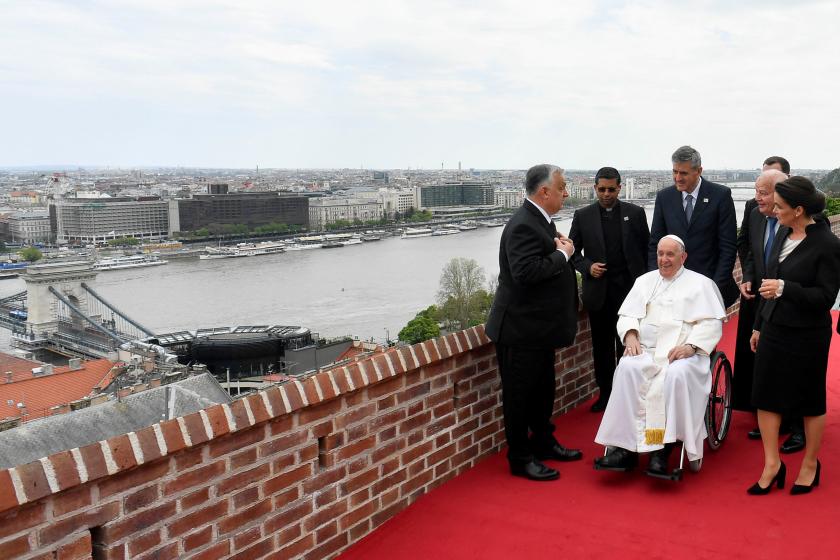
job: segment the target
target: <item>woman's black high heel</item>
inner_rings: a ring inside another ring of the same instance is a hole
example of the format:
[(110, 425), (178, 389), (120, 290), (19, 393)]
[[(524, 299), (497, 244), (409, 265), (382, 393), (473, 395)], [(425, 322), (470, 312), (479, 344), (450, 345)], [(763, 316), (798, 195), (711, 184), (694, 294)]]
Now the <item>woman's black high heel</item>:
[(769, 493), (774, 484), (780, 489), (784, 489), (786, 474), (786, 468), (785, 464), (781, 462), (779, 469), (767, 487), (761, 487), (758, 481), (746, 491), (751, 495), (765, 495)]
[(805, 485), (793, 484), (790, 492), (792, 496), (793, 495), (808, 494), (814, 487), (819, 486), (821, 465), (818, 459), (817, 464), (815, 475), (813, 480), (810, 485)]

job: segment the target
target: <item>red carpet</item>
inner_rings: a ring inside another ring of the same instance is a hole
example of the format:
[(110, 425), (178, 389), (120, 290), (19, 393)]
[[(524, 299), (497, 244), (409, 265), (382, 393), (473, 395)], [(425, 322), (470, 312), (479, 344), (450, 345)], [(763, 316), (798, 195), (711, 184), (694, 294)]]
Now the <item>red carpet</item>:
[[(828, 418), (821, 459), (823, 470), (821, 485), (808, 495), (792, 496), (787, 492), (799, 469), (802, 453), (783, 456), (788, 468), (788, 481), (784, 491), (773, 490), (768, 496), (748, 496), (745, 491), (760, 475), (763, 463), (761, 443), (745, 438), (755, 421), (746, 413), (735, 413), (729, 435), (718, 452), (706, 451), (702, 470), (695, 474), (687, 471), (682, 483), (651, 479), (637, 471), (631, 474), (593, 471), (592, 460), (604, 450), (592, 442), (601, 415), (588, 413), (588, 403), (557, 419), (558, 436), (563, 444), (584, 449), (584, 461), (559, 465), (562, 477), (557, 482), (539, 483), (509, 476), (503, 454), (494, 456), (428, 494), (343, 554), (340, 559), (469, 559), (642, 558), (646, 559), (719, 558), (839, 558), (840, 554), (840, 416), (835, 412), (840, 405), (840, 335), (832, 340), (828, 386)], [(734, 352), (735, 322), (727, 324), (721, 346), (732, 360)]]

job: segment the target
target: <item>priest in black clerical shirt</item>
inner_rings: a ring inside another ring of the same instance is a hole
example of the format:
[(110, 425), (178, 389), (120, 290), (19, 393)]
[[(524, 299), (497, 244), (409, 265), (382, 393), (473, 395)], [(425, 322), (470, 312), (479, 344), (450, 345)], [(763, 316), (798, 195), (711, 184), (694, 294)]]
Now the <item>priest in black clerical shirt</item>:
[(648, 223), (643, 208), (620, 200), (621, 176), (615, 168), (603, 167), (596, 173), (594, 189), (597, 201), (575, 212), (569, 236), (576, 248), (571, 262), (583, 277), (583, 303), (589, 314), (596, 382), (599, 388), (599, 397), (590, 410), (600, 412), (605, 409), (612, 387), (613, 374), (617, 363), (625, 350), (616, 333), (618, 310), (637, 277), (645, 273), (649, 235)]

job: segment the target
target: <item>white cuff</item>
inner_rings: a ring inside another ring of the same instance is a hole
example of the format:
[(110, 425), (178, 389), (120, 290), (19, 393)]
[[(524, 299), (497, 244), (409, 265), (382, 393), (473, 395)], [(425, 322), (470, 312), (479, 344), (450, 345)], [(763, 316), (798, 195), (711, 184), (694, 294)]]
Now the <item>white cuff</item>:
[(776, 291), (775, 296), (777, 298), (782, 296), (784, 289), (784, 280), (780, 279), (779, 281), (778, 279), (779, 285)]

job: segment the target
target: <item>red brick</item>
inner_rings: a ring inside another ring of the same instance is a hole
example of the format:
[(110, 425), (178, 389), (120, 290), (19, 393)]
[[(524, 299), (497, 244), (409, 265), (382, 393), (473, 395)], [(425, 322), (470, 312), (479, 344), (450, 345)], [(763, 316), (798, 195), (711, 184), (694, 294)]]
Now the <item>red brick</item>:
[(350, 511), (340, 518), (339, 523), (340, 530), (345, 530), (370, 517), (377, 511), (378, 507), (375, 501), (370, 501)]
[(409, 347), (405, 346), (406, 347), (400, 347), (398, 351), (403, 358), (406, 364), (408, 371), (414, 370), (421, 365), (415, 360)]
[(130, 535), (138, 533), (160, 521), (174, 517), (177, 510), (175, 501), (162, 504), (150, 509), (143, 511), (132, 516), (122, 516), (109, 523), (105, 526), (103, 531), (105, 542), (116, 542), (125, 538)]
[(402, 420), (406, 417), (406, 413), (405, 409), (399, 409), (378, 416), (370, 420), (370, 427), (371, 431), (376, 431), (376, 429), (394, 424)]
[(325, 418), (334, 416), (342, 407), (342, 403), (340, 399), (333, 399), (314, 406), (309, 406), (300, 411), (298, 416), (298, 420), (301, 425), (320, 420)]
[(331, 521), (335, 521), (344, 514), (347, 510), (348, 505), (346, 500), (342, 500), (322, 509), (318, 510), (303, 521), (303, 531), (310, 532), (314, 529), (323, 525)]
[(376, 445), (376, 436), (370, 436), (366, 438), (355, 442), (340, 448), (337, 452), (337, 456), (338, 460), (345, 460), (371, 449)]
[(160, 544), (161, 542), (161, 537), (160, 530), (155, 530), (153, 531), (132, 539), (128, 544), (128, 552), (132, 557), (140, 554)]
[(2, 470), (0, 473), (0, 512), (15, 508), (19, 505), (12, 480), (8, 470)]
[(52, 493), (49, 487), (44, 469), (40, 461), (35, 461), (21, 466), (17, 466), (16, 469), (20, 477), (25, 494), (29, 502), (31, 502), (48, 495)]
[(84, 511), (60, 521), (54, 521), (39, 531), (38, 542), (43, 547), (56, 542), (77, 531), (100, 526), (119, 517), (120, 513), (120, 504), (115, 501)]
[(372, 526), (376, 527), (395, 516), (396, 514), (407, 506), (407, 500), (403, 499), (381, 510), (372, 516), (371, 521)]
[(300, 492), (299, 488), (295, 487), (274, 496), (273, 501), (274, 509), (278, 510), (283, 508), (300, 497)]
[(346, 475), (346, 467), (341, 466), (330, 470), (326, 470), (305, 481), (304, 480), (303, 489), (305, 494), (310, 494), (316, 491), (319, 491), (330, 485), (342, 480)]
[(111, 451), (112, 457), (117, 466), (120, 471), (129, 469), (137, 465), (132, 446), (130, 441), (127, 435), (123, 434), (109, 439), (106, 443)]
[(149, 486), (127, 495), (124, 499), (123, 504), (123, 510), (125, 514), (128, 514), (148, 506), (156, 502), (159, 497), (159, 490), (157, 486)]
[(286, 527), (279, 531), (273, 534), (277, 534), (278, 543), (284, 543), (291, 542), (301, 537), (302, 531), (300, 522), (290, 526)]
[(428, 423), (431, 419), (431, 411), (426, 411), (404, 421), (399, 425), (399, 431), (401, 435), (419, 428)]
[(315, 505), (316, 509), (323, 507), (337, 500), (338, 496), (338, 490), (335, 486), (327, 490), (316, 494), (314, 498), (315, 498)]
[(183, 451), (175, 455), (175, 465), (174, 472), (178, 473), (205, 462), (205, 453), (208, 449), (208, 446), (198, 446)]
[(230, 457), (230, 470), (237, 470), (242, 467), (255, 463), (257, 459), (257, 448), (251, 448)]
[(396, 404), (396, 395), (392, 394), (378, 400), (377, 403), (377, 411), (380, 412), (393, 408)]
[(270, 513), (272, 508), (270, 499), (266, 499), (246, 509), (222, 519), (217, 524), (219, 534), (229, 533)]
[(167, 533), (169, 538), (177, 537), (193, 529), (215, 522), (228, 513), (228, 505), (227, 501), (221, 501), (199, 509), (189, 514), (179, 516), (174, 522), (167, 524)]
[(304, 500), (288, 507), (286, 510), (272, 516), (264, 522), (265, 534), (272, 534), (302, 520), (302, 519), (313, 511), (313, 506), (311, 500)]
[(319, 448), (317, 443), (313, 443), (302, 448), (297, 452), (297, 463), (300, 464), (309, 462), (317, 457), (319, 453)]
[(274, 555), (270, 558), (284, 559), (296, 557), (315, 547), (314, 535), (308, 534), (302, 538), (282, 548)]
[(181, 417), (192, 446), (196, 446), (209, 440), (204, 423), (199, 412), (197, 412)]
[(349, 507), (354, 508), (366, 502), (370, 499), (370, 491), (367, 487), (349, 496)]
[(44, 503), (38, 503), (25, 505), (6, 512), (0, 515), (0, 539), (2, 539), (19, 532), (24, 531), (44, 522), (46, 518), (45, 511), (46, 507)]
[(118, 473), (104, 480), (99, 483), (100, 497), (106, 497), (145, 485), (153, 481), (157, 481), (165, 475), (169, 470), (169, 465), (168, 461), (160, 461), (150, 464), (144, 465), (140, 468), (122, 473)]
[(253, 486), (233, 496), (232, 501), (233, 509), (236, 510), (254, 503), (259, 499), (259, 487)]
[(354, 477), (350, 478), (344, 482), (343, 486), (346, 493), (352, 493), (371, 484), (379, 478), (378, 468), (375, 467)]
[(78, 538), (71, 542), (63, 545), (56, 551), (56, 560), (81, 560), (91, 558), (92, 552), (92, 547), (91, 536), (89, 532), (83, 532)]
[(341, 533), (330, 540), (319, 545), (317, 551), (317, 558), (324, 558), (328, 557), (339, 550), (348, 545), (348, 533)]
[(347, 366), (347, 370), (350, 377), (356, 390), (358, 390), (366, 386), (366, 384), (362, 376), (360, 368), (358, 363), (352, 363)]
[(287, 470), (291, 467), (296, 464), (295, 454), (293, 453), (288, 454), (280, 456), (271, 462), (272, 468), (272, 473), (276, 475), (276, 474), (281, 473)]
[(401, 461), (404, 466), (413, 462), (417, 459), (425, 456), (432, 452), (434, 445), (432, 441), (427, 441), (408, 450), (401, 454)]
[(217, 495), (221, 496), (249, 485), (260, 482), (269, 476), (270, 472), (270, 465), (266, 463), (235, 475), (229, 475), (222, 480), (217, 486)]
[(224, 409), (221, 405), (214, 405), (203, 410), (207, 416), (212, 432), (214, 438), (224, 435), (229, 433), (230, 429)]
[(379, 446), (372, 452), (371, 459), (373, 463), (377, 463), (404, 449), (406, 445), (405, 439), (401, 438)]
[(16, 558), (30, 551), (30, 548), (28, 535), (22, 535), (20, 537), (0, 543), (0, 558)]
[(321, 544), (327, 541), (336, 535), (338, 531), (337, 521), (333, 520), (315, 530), (316, 543)]
[(166, 496), (179, 492), (196, 485), (205, 484), (224, 473), (225, 469), (224, 461), (220, 460), (213, 463), (179, 475), (169, 482), (164, 485), (163, 491)]
[(153, 428), (151, 427), (147, 427), (134, 433), (137, 437), (141, 451), (143, 455), (143, 459), (145, 463), (153, 461), (163, 456), (161, 453), (158, 443), (157, 437)]
[(229, 404), (230, 411), (233, 417), (235, 426), (237, 431), (245, 429), (251, 426), (243, 399), (238, 399)]
[(247, 530), (234, 535), (234, 550), (240, 550), (249, 546), (256, 542), (262, 538), (261, 527), (258, 525)]
[(206, 526), (206, 527), (183, 537), (180, 540), (183, 546), (185, 553), (208, 544), (212, 539), (212, 526)]
[(138, 560), (176, 560), (179, 558), (178, 547), (178, 543), (171, 543), (154, 550), (138, 558)]
[(312, 473), (312, 466), (307, 464), (296, 468), (290, 471), (275, 476), (263, 483), (263, 494), (270, 495), (283, 490), (309, 477)]
[[(272, 410), (271, 411), (274, 418), (280, 417), (292, 411), (286, 409), (282, 399), (280, 388), (276, 386), (263, 390), (266, 394)], [(259, 400), (262, 400), (261, 396)]]
[(407, 474), (405, 469), (401, 469), (388, 476), (381, 479), (373, 485), (371, 489), (374, 495), (380, 494), (406, 480)]
[(364, 405), (353, 409), (335, 419), (335, 426), (340, 429), (358, 422), (366, 420), (376, 412), (376, 407), (374, 403), (367, 403)]
[(314, 376), (314, 381), (317, 382), (323, 395), (323, 400), (334, 399), (337, 395), (331, 380), (332, 376), (332, 372), (323, 372)]
[[(52, 513), (55, 518), (61, 517), (70, 512), (74, 512), (92, 504), (91, 491), (91, 486), (87, 485), (83, 485), (60, 493), (53, 496), (52, 501)], [(1, 526), (3, 521), (0, 521)]]
[(69, 451), (64, 451), (51, 455), (49, 458), (56, 476), (59, 488), (63, 490), (79, 485), (81, 482), (76, 463), (72, 455)]
[(223, 558), (227, 558), (230, 553), (230, 541), (227, 540), (214, 545), (190, 558), (190, 560), (218, 560)]
[(376, 383), (368, 387), (367, 391), (369, 399), (374, 400), (385, 395), (396, 393), (405, 386), (405, 379), (402, 375), (396, 377), (388, 378), (384, 381)]
[(161, 429), (168, 454), (172, 454), (178, 452), (186, 447), (181, 431), (180, 426), (177, 420), (173, 419), (159, 423)]
[(251, 395), (244, 398), (247, 400), (253, 415), (256, 424), (264, 423), (271, 418), (265, 406), (265, 404), (261, 396), (257, 394), (258, 395)]
[(288, 400), (290, 404), (290, 412), (300, 409), (303, 405), (303, 400), (300, 393), (298, 385), (295, 383), (286, 383), (282, 386), (285, 391)]
[(371, 524), (370, 520), (366, 520), (353, 527), (348, 531), (349, 538), (351, 542), (357, 542), (360, 540), (370, 532)]
[(308, 435), (304, 429), (295, 433), (283, 435), (274, 438), (260, 445), (259, 446), (259, 456), (262, 457), (273, 455), (302, 444), (308, 439)]
[(182, 512), (209, 501), (209, 488), (205, 487), (189, 494), (179, 499), (179, 504)]

